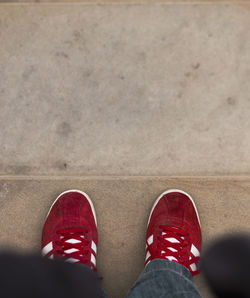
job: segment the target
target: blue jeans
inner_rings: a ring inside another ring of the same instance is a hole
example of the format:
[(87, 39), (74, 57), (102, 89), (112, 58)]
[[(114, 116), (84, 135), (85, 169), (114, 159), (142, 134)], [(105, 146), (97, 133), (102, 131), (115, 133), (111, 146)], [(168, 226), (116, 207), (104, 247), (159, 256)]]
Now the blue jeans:
[[(40, 257), (42, 256), (26, 255), (20, 255), (9, 253), (0, 253), (0, 276), (1, 296), (11, 298), (33, 297), (40, 298), (70, 298), (102, 298), (107, 297), (101, 287), (96, 274), (88, 266), (72, 264), (58, 260), (51, 260)], [(127, 294), (126, 298), (195, 298), (201, 297), (193, 282), (190, 272), (182, 265), (166, 260), (157, 259), (152, 261), (147, 265), (138, 279), (132, 288)]]
[(127, 294), (126, 298), (164, 298), (162, 297), (171, 298), (196, 298), (201, 297), (193, 281), (191, 274), (187, 268), (177, 263), (166, 260), (159, 259), (155, 259), (147, 265), (138, 279), (135, 283), (131, 290)]
[[(175, 262), (159, 259), (155, 259), (148, 264), (143, 271), (140, 276), (126, 296), (126, 298), (193, 298), (202, 298), (198, 291), (193, 281), (191, 274), (187, 268)], [(108, 297), (105, 293), (103, 297)]]

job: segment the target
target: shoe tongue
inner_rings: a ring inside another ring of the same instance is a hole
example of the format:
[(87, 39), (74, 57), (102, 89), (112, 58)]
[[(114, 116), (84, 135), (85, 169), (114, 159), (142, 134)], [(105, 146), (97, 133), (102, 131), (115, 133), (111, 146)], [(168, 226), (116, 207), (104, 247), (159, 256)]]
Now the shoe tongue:
[(68, 258), (64, 261), (71, 263), (75, 263), (80, 261), (79, 260), (74, 258)]
[(178, 262), (178, 261), (175, 257), (171, 256), (167, 256), (166, 259), (170, 261), (173, 261)]
[[(169, 237), (165, 236), (169, 234), (166, 232), (162, 232), (162, 236), (164, 236), (164, 240), (165, 239), (172, 243), (180, 243), (180, 241), (176, 239), (176, 238), (172, 236)], [(181, 238), (184, 239), (184, 237)]]
[[(67, 243), (72, 244), (81, 243), (81, 241), (77, 239), (74, 239), (72, 236), (72, 238), (65, 241)], [(84, 237), (83, 238), (84, 240)]]

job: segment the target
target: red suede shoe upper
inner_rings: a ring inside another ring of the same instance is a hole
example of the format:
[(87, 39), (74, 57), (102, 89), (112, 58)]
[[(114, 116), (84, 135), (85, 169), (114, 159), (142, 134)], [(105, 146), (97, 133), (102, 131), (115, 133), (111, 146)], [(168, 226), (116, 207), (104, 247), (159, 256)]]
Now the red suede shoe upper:
[(98, 242), (97, 223), (96, 225), (95, 212), (92, 203), (88, 196), (84, 193), (79, 191), (67, 191), (60, 195), (52, 206), (46, 219), (43, 230), (42, 237), (42, 254), (52, 259), (57, 258), (62, 258), (69, 262), (85, 264), (96, 270), (96, 254)]
[(201, 230), (197, 211), (191, 197), (182, 191), (174, 190), (165, 192), (158, 198), (149, 219), (146, 237), (147, 246), (146, 255), (146, 264), (152, 260), (158, 258), (177, 262), (187, 267), (194, 276), (199, 273), (196, 264), (200, 257), (201, 245), (202, 241)]

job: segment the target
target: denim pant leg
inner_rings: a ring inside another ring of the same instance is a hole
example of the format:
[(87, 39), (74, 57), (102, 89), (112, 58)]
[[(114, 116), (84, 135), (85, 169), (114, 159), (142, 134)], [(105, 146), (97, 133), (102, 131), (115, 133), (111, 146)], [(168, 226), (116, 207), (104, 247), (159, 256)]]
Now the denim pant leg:
[(165, 297), (170, 298), (202, 298), (198, 291), (193, 281), (191, 274), (187, 268), (175, 262), (159, 259), (155, 259), (148, 264), (143, 271), (139, 278), (136, 282), (131, 290), (127, 294), (126, 298), (161, 298)]

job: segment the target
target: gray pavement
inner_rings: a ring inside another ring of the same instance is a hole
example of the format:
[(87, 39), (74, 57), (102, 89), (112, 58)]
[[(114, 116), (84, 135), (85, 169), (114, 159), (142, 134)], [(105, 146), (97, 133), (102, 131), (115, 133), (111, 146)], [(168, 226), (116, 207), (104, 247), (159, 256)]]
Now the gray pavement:
[(59, 5), (53, 4), (23, 5), (4, 4), (0, 6), (0, 138), (0, 174), (5, 175), (213, 175), (250, 174), (250, 83), (250, 50), (250, 13), (247, 5), (222, 3), (110, 4), (104, 5), (72, 3)]

